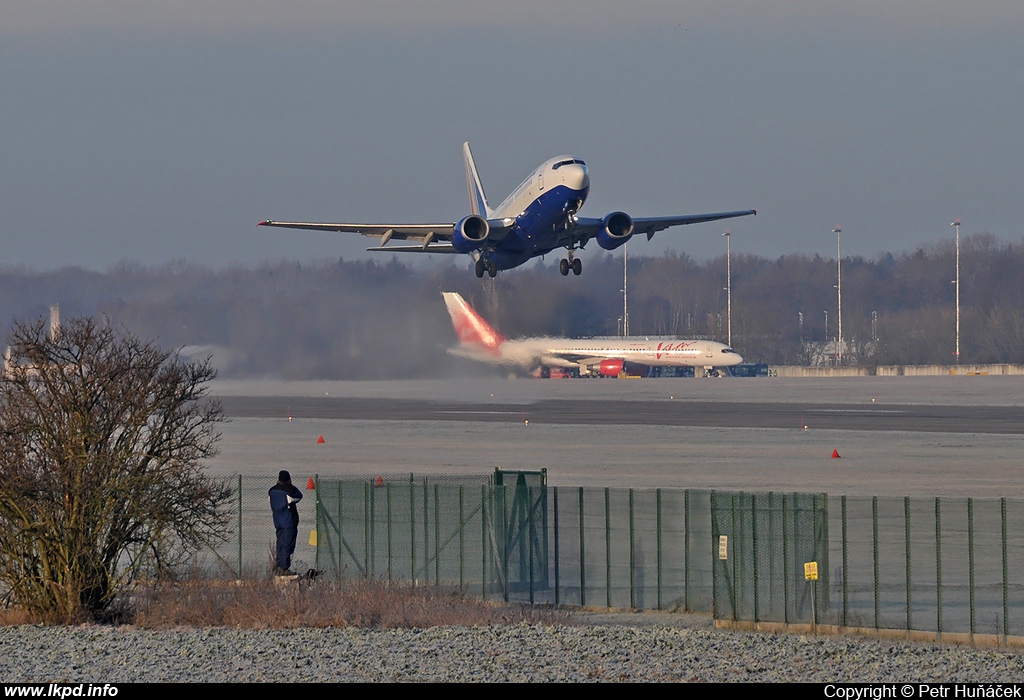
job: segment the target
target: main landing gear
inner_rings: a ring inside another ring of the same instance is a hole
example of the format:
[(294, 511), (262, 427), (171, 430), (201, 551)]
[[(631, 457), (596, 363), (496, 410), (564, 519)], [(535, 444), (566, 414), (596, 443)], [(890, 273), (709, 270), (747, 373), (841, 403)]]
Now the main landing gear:
[(582, 264), (580, 259), (574, 257), (574, 253), (573, 249), (568, 249), (568, 258), (560, 260), (559, 269), (562, 276), (567, 276), (571, 268), (574, 275), (579, 276), (582, 271)]
[(490, 277), (493, 278), (497, 275), (497, 269), (496, 262), (492, 260), (485, 262), (483, 258), (476, 259), (474, 272), (477, 278), (483, 278), (485, 270)]

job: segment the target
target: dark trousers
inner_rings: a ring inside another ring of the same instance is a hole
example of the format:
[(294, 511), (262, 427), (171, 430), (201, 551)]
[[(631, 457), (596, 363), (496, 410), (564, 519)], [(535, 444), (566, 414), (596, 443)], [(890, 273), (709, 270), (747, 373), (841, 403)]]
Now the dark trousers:
[(277, 537), (276, 556), (277, 567), (282, 570), (290, 569), (291, 557), (295, 549), (297, 537), (297, 527), (290, 527), (286, 528), (276, 528)]

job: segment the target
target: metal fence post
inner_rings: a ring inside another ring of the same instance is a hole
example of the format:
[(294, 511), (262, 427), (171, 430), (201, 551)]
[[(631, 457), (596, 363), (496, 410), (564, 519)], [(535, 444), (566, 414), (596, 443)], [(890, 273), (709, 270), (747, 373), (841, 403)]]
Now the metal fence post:
[(635, 588), (636, 574), (635, 563), (636, 559), (635, 554), (634, 521), (634, 491), (631, 487), (628, 492), (629, 500), (629, 558), (630, 594), (630, 609), (636, 609), (636, 593)]
[(342, 497), (344, 493), (342, 489), (341, 479), (338, 479), (338, 579), (344, 578), (345, 573), (345, 529), (343, 525), (342, 514)]
[(1008, 628), (1008, 615), (1009, 611), (1008, 600), (1008, 579), (1007, 520), (1006, 497), (1000, 498), (1001, 517), (1002, 570), (1003, 635), (1003, 644), (1007, 644)]
[(427, 477), (424, 477), (422, 483), (423, 487), (422, 491), (423, 509), (423, 551), (424, 567), (423, 571), (424, 577), (424, 584), (429, 586), (429, 533), (430, 529), (429, 524), (429, 490)]
[(325, 519), (322, 512), (322, 505), (320, 497), (320, 489), (319, 474), (314, 474), (314, 488), (315, 492), (314, 503), (314, 530), (317, 534), (316, 543), (314, 553), (314, 569), (320, 569), (320, 559), (319, 534), (322, 530), (322, 526)]
[(485, 601), (487, 598), (487, 572), (488, 550), (488, 523), (487, 500), (488, 489), (487, 485), (481, 485), (481, 559), (481, 595)]
[(441, 581), (440, 578), (440, 551), (441, 545), (440, 522), (440, 509), (439, 484), (434, 483), (434, 523), (435, 545), (435, 587), (440, 588)]
[(387, 521), (387, 541), (388, 563), (388, 581), (390, 582), (393, 578), (393, 515), (391, 482), (389, 481), (385, 486)]
[(605, 518), (605, 550), (606, 596), (606, 607), (611, 609), (611, 529), (610, 506), (610, 491), (609, 487), (605, 487), (604, 492)]
[(905, 527), (905, 547), (906, 589), (906, 629), (908, 636), (912, 628), (911, 560), (911, 538), (910, 515), (910, 498), (905, 496), (904, 501)]
[(363, 502), (364, 510), (364, 544), (364, 563), (363, 572), (366, 579), (371, 578), (370, 569), (371, 571), (370, 552), (370, 507), (369, 503), (370, 499), (370, 486), (369, 482), (364, 482), (364, 504)]
[(663, 609), (662, 596), (662, 566), (663, 562), (662, 543), (662, 531), (663, 527), (662, 520), (662, 493), (660, 488), (656, 490), (656, 536), (657, 558), (657, 606), (658, 610)]
[(841, 498), (841, 508), (842, 528), (841, 528), (842, 540), (842, 627), (847, 627), (848, 623), (848, 561), (847, 500), (845, 494)]
[[(690, 489), (684, 490), (684, 537), (683, 542), (684, 550), (683, 554), (684, 566), (684, 610), (688, 612), (691, 610), (689, 601), (691, 564), (689, 550), (689, 541), (691, 536), (690, 521)], [(714, 566), (714, 559), (712, 563)]]
[(558, 486), (552, 487), (553, 501), (553, 534), (554, 556), (554, 604), (556, 608), (560, 605), (560, 552), (559, 527)]
[(880, 586), (879, 555), (878, 512), (878, 499), (875, 495), (872, 500), (873, 556), (873, 590), (874, 612), (874, 626), (877, 631), (880, 627), (880, 609), (879, 590)]
[(581, 606), (586, 606), (586, 600), (585, 550), (584, 543), (584, 487), (579, 487), (578, 495), (579, 497), (579, 525), (580, 569), (580, 602)]
[(937, 636), (940, 642), (943, 629), (942, 624), (942, 578), (941, 555), (941, 522), (940, 497), (935, 497), (935, 534), (936, 556), (936, 592), (937, 614)]
[(534, 562), (534, 539), (536, 534), (535, 529), (534, 512), (535, 514), (533, 487), (528, 487), (527, 492), (528, 503), (527, 514), (528, 522), (527, 533), (529, 544), (528, 548), (529, 564), (529, 600), (531, 605), (535, 604), (535, 588), (534, 581), (535, 577)]
[(416, 573), (416, 538), (415, 525), (416, 521), (415, 512), (415, 485), (412, 477), (410, 474), (409, 489), (409, 511), (410, 533), (410, 581), (413, 588), (415, 588), (417, 582)]
[(459, 589), (460, 593), (464, 592), (465, 588), (464, 580), (465, 576), (465, 552), (464, 529), (465, 522), (464, 515), (464, 486), (460, 484), (459, 489)]
[(237, 523), (238, 561), (237, 575), (239, 580), (242, 578), (243, 555), (242, 534), (243, 498), (242, 500), (242, 475), (238, 474), (238, 519)]
[(754, 622), (760, 622), (759, 597), (758, 545), (757, 533), (758, 529), (757, 524), (757, 498), (756, 494), (751, 494), (750, 502), (751, 506), (751, 542), (752, 564), (753, 598), (753, 606)]
[(969, 597), (970, 619), (970, 639), (973, 645), (976, 629), (975, 588), (974, 547), (974, 530), (973, 507), (973, 499), (968, 497), (967, 502), (968, 528), (968, 552), (969, 574)]
[(782, 500), (782, 521), (783, 539), (782, 543), (783, 553), (783, 567), (784, 571), (783, 580), (784, 610), (784, 623), (788, 624), (790, 620), (789, 615), (789, 609), (790, 597), (789, 590), (790, 576), (796, 572), (791, 572), (790, 568), (789, 553), (789, 517), (787, 505), (787, 497), (784, 493), (781, 498)]

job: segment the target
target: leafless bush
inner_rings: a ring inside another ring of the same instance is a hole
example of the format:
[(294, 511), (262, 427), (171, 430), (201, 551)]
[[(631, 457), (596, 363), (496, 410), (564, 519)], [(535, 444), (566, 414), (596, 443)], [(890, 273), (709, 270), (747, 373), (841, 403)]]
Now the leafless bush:
[(224, 507), (232, 496), (229, 489), (202, 472), (201, 461), (215, 454), (220, 406), (206, 398), (206, 383), (216, 375), (208, 362), (187, 362), (151, 343), (88, 318), (72, 319), (53, 337), (42, 322), (16, 324), (10, 338), (12, 357), (0, 378), (0, 586), (9, 603), (36, 616), (67, 621), (102, 617), (117, 592), (126, 589), (138, 578), (167, 570), (197, 548), (219, 536), (226, 520)]

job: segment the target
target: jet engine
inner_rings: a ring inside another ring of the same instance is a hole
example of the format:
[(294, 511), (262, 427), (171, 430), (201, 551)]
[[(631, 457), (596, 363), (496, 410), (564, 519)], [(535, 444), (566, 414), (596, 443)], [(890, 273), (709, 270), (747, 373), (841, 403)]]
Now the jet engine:
[(613, 212), (604, 217), (601, 227), (596, 236), (597, 241), (601, 248), (608, 250), (616, 249), (628, 241), (633, 231), (633, 220), (629, 215), (623, 212)]
[(489, 225), (486, 219), (478, 215), (470, 215), (463, 218), (456, 224), (452, 238), (452, 246), (457, 253), (468, 253), (482, 247), (488, 238), (489, 232)]
[(618, 377), (622, 376), (639, 377), (645, 376), (648, 372), (649, 368), (645, 365), (634, 362), (621, 359), (606, 359), (601, 361), (597, 367), (599, 376), (604, 377)]

